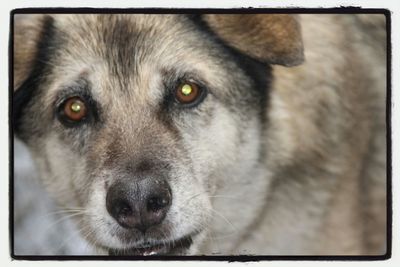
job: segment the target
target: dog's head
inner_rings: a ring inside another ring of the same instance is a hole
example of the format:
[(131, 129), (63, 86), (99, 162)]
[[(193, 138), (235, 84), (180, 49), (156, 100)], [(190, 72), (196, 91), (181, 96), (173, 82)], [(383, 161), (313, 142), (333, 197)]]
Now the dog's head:
[[(261, 160), (263, 148), (262, 138), (270, 77), (269, 64), (296, 65), (302, 61), (302, 46), (297, 18), (287, 15), (52, 15), (16, 15), (14, 23), (14, 81), (13, 122), (17, 135), (28, 144), (38, 165), (43, 182), (57, 201), (67, 208), (80, 210), (79, 224), (83, 235), (95, 245), (115, 254), (178, 254), (195, 253), (207, 231), (213, 227), (211, 222), (215, 207), (213, 197), (227, 187), (234, 187), (246, 193), (259, 190), (264, 186)], [(251, 210), (263, 204), (251, 202), (253, 196), (249, 196), (249, 202), (243, 208)], [(236, 207), (227, 205), (225, 212), (237, 213)]]

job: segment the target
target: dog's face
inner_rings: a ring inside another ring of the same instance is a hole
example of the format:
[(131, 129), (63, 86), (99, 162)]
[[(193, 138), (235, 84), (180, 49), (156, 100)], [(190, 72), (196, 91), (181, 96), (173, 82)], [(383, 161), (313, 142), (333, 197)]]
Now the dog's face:
[[(218, 16), (202, 18), (179, 15), (56, 15), (22, 19), (20, 26), (16, 21), (15, 54), (15, 70), (14, 121), (17, 134), (30, 146), (45, 185), (56, 200), (67, 209), (79, 209), (81, 213), (77, 220), (83, 235), (96, 246), (107, 250), (112, 254), (180, 254), (195, 253), (209, 230), (213, 215), (213, 198), (221, 189), (250, 175), (257, 169), (261, 169), (262, 143), (270, 75), (267, 63), (275, 63), (276, 53), (270, 56), (257, 51), (253, 54), (241, 48), (240, 42), (232, 40), (233, 45), (228, 44), (232, 33), (220, 31), (219, 27), (230, 19), (219, 21)], [(285, 62), (276, 62), (284, 64), (296, 64), (292, 54)], [(31, 40), (24, 40), (23, 35), (33, 34)]]

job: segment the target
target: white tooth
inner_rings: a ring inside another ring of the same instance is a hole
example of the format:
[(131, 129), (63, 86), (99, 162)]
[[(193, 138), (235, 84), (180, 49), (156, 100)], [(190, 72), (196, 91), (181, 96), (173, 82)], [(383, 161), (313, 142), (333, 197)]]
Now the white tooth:
[(147, 251), (142, 254), (145, 256), (155, 255), (158, 253), (155, 251), (148, 251), (147, 253)]

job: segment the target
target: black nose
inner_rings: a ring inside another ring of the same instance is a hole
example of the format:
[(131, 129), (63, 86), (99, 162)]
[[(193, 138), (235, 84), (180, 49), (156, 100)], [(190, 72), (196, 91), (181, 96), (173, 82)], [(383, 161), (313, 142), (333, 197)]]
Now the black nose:
[(150, 178), (146, 178), (134, 181), (130, 180), (124, 181), (119, 181), (113, 184), (108, 190), (106, 198), (106, 207), (111, 216), (124, 228), (135, 228), (143, 232), (145, 232), (149, 227), (160, 224), (164, 219), (171, 204), (172, 198), (170, 187), (165, 179)]

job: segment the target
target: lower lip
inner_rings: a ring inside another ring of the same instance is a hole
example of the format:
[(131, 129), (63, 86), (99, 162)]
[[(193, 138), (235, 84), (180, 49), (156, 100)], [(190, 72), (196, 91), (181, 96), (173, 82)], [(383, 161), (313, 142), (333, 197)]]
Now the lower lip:
[(146, 256), (169, 255), (179, 255), (187, 249), (189, 248), (192, 243), (192, 237), (185, 237), (178, 240), (173, 241), (166, 244), (161, 244), (149, 247), (138, 247), (123, 249), (109, 249), (109, 255), (114, 256)]

